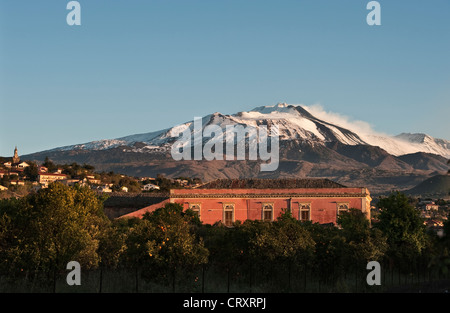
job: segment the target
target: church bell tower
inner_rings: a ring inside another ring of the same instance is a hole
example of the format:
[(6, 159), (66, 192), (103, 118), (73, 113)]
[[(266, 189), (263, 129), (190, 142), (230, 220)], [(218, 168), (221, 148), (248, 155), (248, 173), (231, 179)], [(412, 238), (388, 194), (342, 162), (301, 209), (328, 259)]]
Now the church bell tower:
[(12, 157), (12, 162), (13, 164), (17, 164), (20, 163), (20, 157), (18, 156), (18, 152), (17, 147), (15, 147), (14, 154), (13, 159)]

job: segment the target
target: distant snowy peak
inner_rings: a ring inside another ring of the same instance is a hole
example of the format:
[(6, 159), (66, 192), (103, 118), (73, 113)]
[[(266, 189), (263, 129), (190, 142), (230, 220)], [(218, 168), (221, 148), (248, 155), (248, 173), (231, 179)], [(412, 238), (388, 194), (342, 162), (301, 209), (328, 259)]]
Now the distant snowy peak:
[(409, 133), (402, 133), (400, 134), (395, 136), (396, 138), (407, 141), (415, 143), (422, 143), (424, 142), (426, 137), (430, 137), (428, 135), (421, 133), (413, 133), (415, 134)]
[(444, 139), (434, 138), (426, 134), (420, 133), (402, 133), (394, 137), (395, 138), (401, 141), (411, 145), (414, 149), (419, 150), (416, 152), (425, 152), (437, 154), (441, 155), (445, 157), (450, 158), (450, 141)]
[(114, 148), (118, 146), (126, 144), (126, 142), (118, 139), (113, 139), (109, 140), (102, 140), (94, 141), (82, 144), (73, 145), (61, 147), (50, 150), (51, 151), (59, 151), (80, 150), (104, 150)]
[(435, 142), (444, 143), (450, 144), (450, 141), (445, 140), (441, 139), (436, 139), (426, 134), (422, 133), (402, 133), (400, 134), (395, 136), (396, 138), (413, 143), (431, 143)]
[[(218, 112), (202, 117), (203, 128), (209, 125), (217, 125), (225, 131), (227, 125), (238, 125), (258, 127), (261, 125), (278, 124), (280, 132), (280, 141), (303, 141), (323, 144), (336, 141), (348, 145), (367, 145), (378, 146), (389, 153), (397, 156), (411, 153), (424, 152), (450, 157), (450, 141), (439, 139), (423, 134), (413, 134), (405, 133), (395, 136), (379, 134), (371, 130), (362, 131), (358, 124), (365, 122), (343, 122), (337, 114), (323, 114), (306, 106), (281, 103), (271, 106), (261, 106), (249, 111), (239, 112), (228, 116)], [(55, 150), (71, 150), (75, 149), (96, 150), (104, 150), (123, 146), (126, 151), (137, 152), (167, 151), (176, 138), (170, 136), (189, 127), (191, 132), (195, 131), (192, 120), (183, 124), (162, 130), (148, 133), (132, 135), (115, 139), (95, 141), (88, 143), (54, 149)]]

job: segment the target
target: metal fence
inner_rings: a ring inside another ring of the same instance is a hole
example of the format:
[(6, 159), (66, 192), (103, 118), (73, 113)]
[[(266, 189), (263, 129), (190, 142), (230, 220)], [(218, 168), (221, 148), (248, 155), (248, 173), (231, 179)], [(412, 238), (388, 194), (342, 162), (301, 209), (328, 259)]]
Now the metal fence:
[(273, 264), (269, 266), (235, 266), (231, 267), (207, 266), (201, 266), (191, 271), (169, 269), (156, 277), (149, 277), (140, 269), (100, 270), (81, 272), (81, 286), (69, 286), (66, 282), (66, 277), (63, 272), (56, 276), (44, 274), (36, 275), (31, 279), (23, 277), (12, 279), (0, 276), (0, 292), (67, 293), (77, 292), (88, 293), (217, 293), (345, 293), (400, 292), (429, 292), (440, 293), (449, 291), (450, 283), (450, 275), (429, 267), (423, 264), (419, 264), (401, 269), (385, 264), (381, 264), (381, 285), (369, 286), (366, 280), (369, 272), (365, 267), (350, 267), (346, 270), (331, 268), (319, 270), (302, 265), (287, 265)]

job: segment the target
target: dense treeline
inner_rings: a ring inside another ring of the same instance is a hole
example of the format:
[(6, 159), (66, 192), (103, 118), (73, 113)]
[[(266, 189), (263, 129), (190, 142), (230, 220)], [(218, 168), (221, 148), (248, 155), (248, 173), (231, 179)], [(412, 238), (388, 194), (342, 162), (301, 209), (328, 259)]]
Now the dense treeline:
[[(338, 226), (327, 226), (295, 220), (287, 210), (274, 222), (254, 221), (236, 222), (232, 229), (221, 225), (203, 225), (191, 210), (184, 211), (178, 204), (169, 204), (139, 219), (118, 219), (112, 221), (105, 217), (101, 198), (86, 187), (70, 187), (55, 183), (36, 193), (20, 199), (8, 199), (0, 201), (0, 276), (12, 282), (22, 279), (52, 283), (55, 278), (66, 273), (66, 263), (77, 260), (83, 270), (135, 270), (144, 280), (175, 286), (179, 276), (187, 277), (192, 274), (192, 279), (197, 281), (199, 270), (212, 269), (218, 272), (237, 276), (251, 286), (276, 277), (283, 270), (283, 286), (290, 289), (292, 273), (298, 273), (306, 270), (319, 280), (336, 283), (356, 270), (365, 269), (368, 261), (379, 261), (406, 273), (420, 264), (446, 274), (450, 263), (449, 255), (450, 241), (448, 237), (439, 238), (433, 233), (427, 232), (417, 211), (409, 203), (407, 197), (400, 193), (394, 193), (378, 202), (381, 209), (379, 221), (372, 226), (358, 209), (342, 213), (339, 217)], [(444, 233), (450, 234), (448, 222)]]

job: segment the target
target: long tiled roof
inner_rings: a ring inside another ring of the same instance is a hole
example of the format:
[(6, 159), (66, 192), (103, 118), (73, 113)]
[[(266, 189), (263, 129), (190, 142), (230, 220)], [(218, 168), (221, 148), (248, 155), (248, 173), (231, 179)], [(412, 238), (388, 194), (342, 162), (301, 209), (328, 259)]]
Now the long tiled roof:
[(343, 188), (347, 187), (327, 179), (316, 179), (306, 178), (304, 179), (220, 179), (212, 181), (197, 187), (197, 189), (273, 189), (296, 188)]

